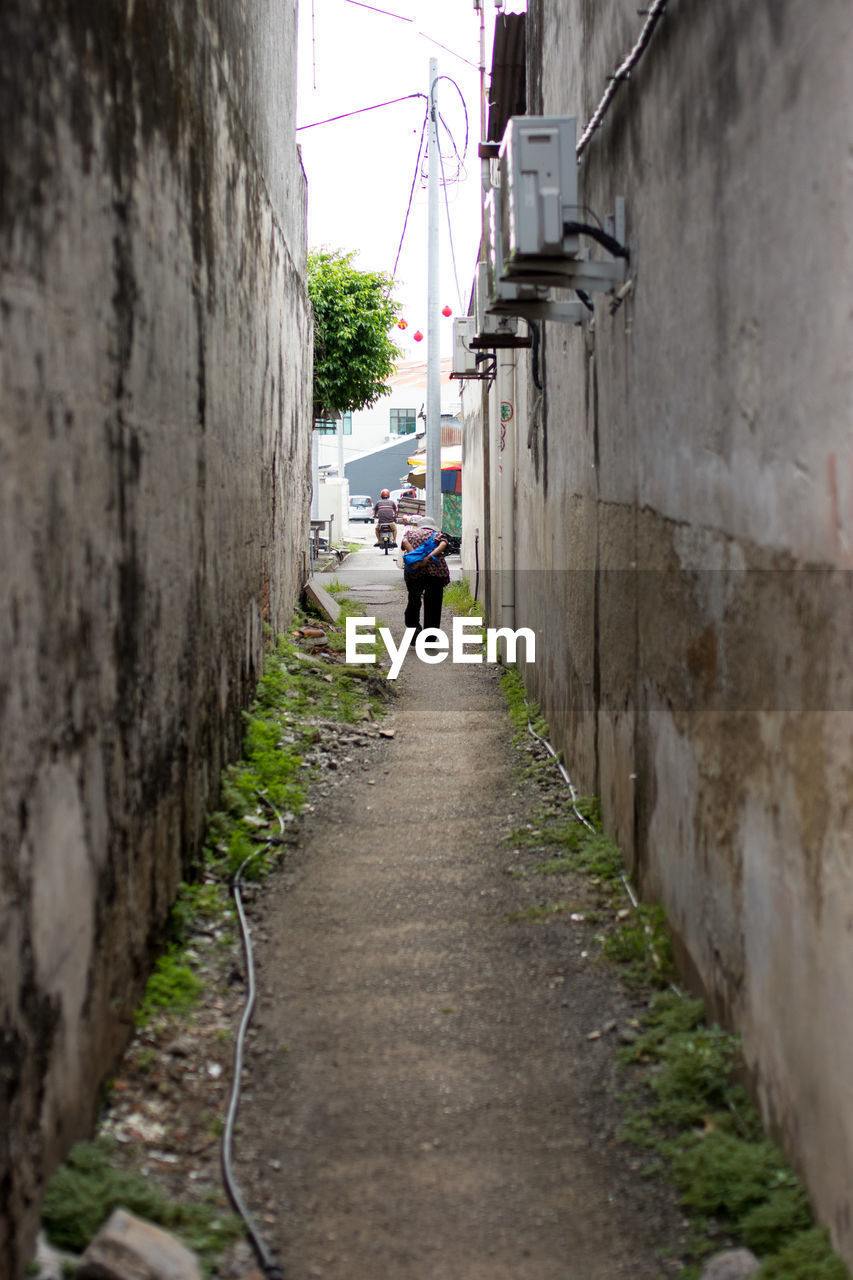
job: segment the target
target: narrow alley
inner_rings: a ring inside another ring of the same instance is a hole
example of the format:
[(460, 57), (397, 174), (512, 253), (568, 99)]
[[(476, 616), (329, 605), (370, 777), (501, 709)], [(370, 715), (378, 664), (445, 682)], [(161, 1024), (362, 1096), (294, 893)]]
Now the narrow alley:
[[(77, 1264), (118, 1209), (173, 1233), (215, 1280), (260, 1280), (239, 1219), (229, 1214), (219, 1152), (246, 976), (230, 891), (246, 864), (261, 997), (249, 1032), (234, 1146), (236, 1180), (289, 1280), (731, 1280), (705, 1268), (732, 1251), (759, 1280), (849, 1280), (853, 1259), (853, 173), (850, 4), (740, 0), (410, 0), (389, 6), (357, 0), (5, 0), (0, 26), (0, 1280), (25, 1280), (40, 1246), (66, 1251), (48, 1280)], [(305, 589), (324, 557), (357, 609), (403, 634), (402, 571), (371, 544), (393, 512), (398, 523), (421, 512), (448, 536), (460, 615), (474, 598), (485, 632), (525, 633), (538, 651), (498, 665), (404, 659), (398, 680), (353, 665), (344, 628), (308, 625)], [(61, 1189), (101, 1181), (89, 1221)], [(627, 1144), (619, 1093), (627, 1077), (632, 1110)], [(564, 767), (584, 804), (566, 809)], [(525, 732), (529, 706), (550, 747)]]
[[(587, 1038), (604, 1025), (615, 1031), (633, 1012), (609, 970), (588, 961), (585, 942), (592, 927), (559, 918), (510, 922), (507, 918), (530, 901), (531, 887), (506, 873), (513, 854), (506, 835), (531, 817), (540, 797), (518, 780), (520, 763), (495, 666), (426, 665), (409, 656), (387, 724), (395, 734), (306, 821), (303, 840), (255, 904), (259, 998), (241, 1102), (236, 1171), (286, 1275), (361, 1280), (382, 1276), (411, 1280), (609, 1280), (672, 1275), (660, 1258), (667, 1245), (677, 1251), (681, 1219), (672, 1201), (638, 1176), (628, 1148), (617, 1144), (616, 1034)], [(378, 556), (366, 548), (338, 576), (367, 609), (401, 632), (403, 598), (399, 571), (377, 571)]]

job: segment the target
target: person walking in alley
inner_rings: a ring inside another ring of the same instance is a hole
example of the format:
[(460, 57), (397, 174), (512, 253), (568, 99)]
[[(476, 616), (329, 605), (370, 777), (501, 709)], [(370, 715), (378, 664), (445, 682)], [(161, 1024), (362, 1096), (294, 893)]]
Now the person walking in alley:
[[(411, 570), (404, 566), (404, 579), (408, 596), (404, 617), (405, 627), (414, 627), (417, 635), (423, 629), (440, 627), (442, 605), (444, 588), (450, 580), (450, 573), (445, 557), (448, 542), (446, 534), (438, 532), (434, 521), (428, 517), (423, 517), (417, 527), (407, 529), (401, 545), (402, 552), (412, 551), (433, 539), (435, 544), (418, 566)], [(423, 600), (423, 628), (420, 623), (421, 604)]]

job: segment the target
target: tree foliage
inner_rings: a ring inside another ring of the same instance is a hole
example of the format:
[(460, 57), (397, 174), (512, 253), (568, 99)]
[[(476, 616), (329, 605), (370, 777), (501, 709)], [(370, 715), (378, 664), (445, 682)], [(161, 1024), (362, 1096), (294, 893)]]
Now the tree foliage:
[(354, 253), (315, 251), (308, 255), (308, 291), (314, 310), (315, 332), (314, 369), (314, 420), (336, 417), (338, 413), (369, 407), (390, 391), (385, 382), (393, 373), (399, 352), (388, 333), (396, 321), (400, 308), (390, 295), (392, 279), (384, 273), (360, 271), (352, 266)]

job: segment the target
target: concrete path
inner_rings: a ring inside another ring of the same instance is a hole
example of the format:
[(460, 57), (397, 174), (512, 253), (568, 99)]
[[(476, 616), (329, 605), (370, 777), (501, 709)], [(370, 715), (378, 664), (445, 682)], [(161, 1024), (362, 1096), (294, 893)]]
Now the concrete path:
[[(241, 1107), (237, 1173), (289, 1280), (320, 1276), (335, 1280), (646, 1280), (674, 1274), (657, 1253), (680, 1229), (677, 1212), (641, 1179), (628, 1151), (616, 1143), (615, 1036), (588, 1039), (589, 1032), (632, 1015), (630, 1004), (606, 971), (587, 962), (583, 932), (559, 920), (517, 924), (506, 919), (531, 890), (506, 874), (512, 855), (504, 836), (527, 817), (535, 796), (524, 791), (495, 667), (422, 664), (412, 655), (405, 664), (388, 724), (397, 732), (306, 823), (304, 841), (254, 910), (260, 994)], [(403, 609), (399, 570), (385, 571), (380, 553), (367, 549), (334, 574), (400, 635)]]

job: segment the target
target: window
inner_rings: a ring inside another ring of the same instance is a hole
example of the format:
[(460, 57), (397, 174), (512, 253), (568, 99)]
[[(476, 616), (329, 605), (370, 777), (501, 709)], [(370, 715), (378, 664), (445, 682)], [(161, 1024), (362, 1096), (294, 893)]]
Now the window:
[[(338, 434), (339, 424), (338, 420), (318, 420), (316, 424), (320, 435), (334, 435)], [(352, 412), (346, 412), (342, 414), (343, 424), (343, 435), (352, 435)]]
[(390, 408), (390, 430), (392, 434), (401, 435), (414, 434), (416, 429), (417, 409), (400, 409)]

